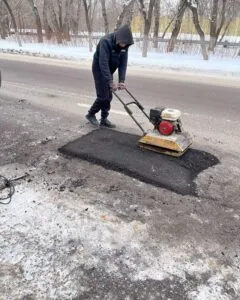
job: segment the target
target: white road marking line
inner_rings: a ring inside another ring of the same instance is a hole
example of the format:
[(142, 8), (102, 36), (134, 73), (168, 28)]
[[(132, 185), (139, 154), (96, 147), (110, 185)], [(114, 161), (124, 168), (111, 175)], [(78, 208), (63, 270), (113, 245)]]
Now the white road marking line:
[[(80, 97), (85, 98), (92, 99), (95, 97), (89, 94), (79, 94), (74, 92), (64, 91), (59, 90), (57, 93), (56, 90), (44, 87), (38, 88), (42, 90), (39, 92), (38, 90), (38, 93), (42, 93), (46, 92), (51, 93), (59, 97), (60, 96), (65, 96), (78, 98)], [(36, 87), (30, 87), (27, 85), (23, 83), (21, 83), (5, 81), (5, 83), (15, 87), (21, 88), (32, 92), (36, 90)], [(117, 110), (111, 109), (111, 112), (117, 114), (127, 116), (128, 114), (124, 111)], [(90, 105), (82, 103), (77, 103), (78, 106), (81, 107), (89, 108), (91, 106)], [(187, 116), (191, 116), (191, 114), (186, 112), (182, 112), (182, 114)], [(151, 107), (145, 107), (145, 111), (150, 111)], [(232, 122), (230, 121), (228, 120), (228, 122)]]
[[(115, 110), (111, 109), (111, 112), (116, 114), (123, 115), (128, 115), (126, 112), (118, 110)], [(86, 108), (90, 108), (90, 105), (82, 103), (77, 103), (77, 106)]]

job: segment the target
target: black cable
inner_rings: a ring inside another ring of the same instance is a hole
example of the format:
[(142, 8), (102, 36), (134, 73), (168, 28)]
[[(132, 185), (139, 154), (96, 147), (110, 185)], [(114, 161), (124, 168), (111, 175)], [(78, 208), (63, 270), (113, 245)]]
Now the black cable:
[[(0, 187), (0, 191), (4, 190), (5, 189), (9, 189), (9, 191), (8, 195), (4, 197), (0, 197), (0, 204), (6, 205), (11, 203), (12, 197), (15, 192), (15, 188), (13, 182), (5, 177), (5, 176), (0, 175), (0, 178), (4, 179), (3, 180), (3, 187)], [(4, 201), (9, 200), (6, 202)]]

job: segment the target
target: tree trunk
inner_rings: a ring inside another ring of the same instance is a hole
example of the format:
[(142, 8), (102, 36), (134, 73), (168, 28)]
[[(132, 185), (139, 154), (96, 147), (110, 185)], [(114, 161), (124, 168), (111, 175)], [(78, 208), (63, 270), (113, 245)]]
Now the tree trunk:
[(5, 39), (6, 37), (6, 35), (4, 33), (4, 26), (5, 28), (4, 23), (4, 17), (3, 6), (3, 2), (0, 2), (0, 37), (1, 39)]
[(133, 0), (135, 1), (131, 1), (131, 2), (125, 16), (126, 22), (125, 20), (125, 24), (127, 24), (131, 29), (132, 19), (133, 21), (134, 10), (135, 2), (137, 1)]
[(45, 35), (47, 40), (50, 40), (52, 37), (53, 32), (48, 22), (47, 15), (47, 1), (49, 0), (44, 0), (43, 11), (43, 26), (44, 24)]
[(81, 5), (82, 1), (80, 0), (78, 0), (77, 15), (77, 34), (79, 31), (80, 17), (81, 9)]
[(142, 55), (143, 57), (147, 57), (148, 48), (149, 40), (149, 33), (151, 25), (151, 24), (148, 23), (150, 22), (145, 22), (144, 27), (144, 33), (143, 44)]
[(47, 0), (46, 2), (47, 4), (47, 10), (49, 18), (48, 19), (50, 20), (53, 30), (54, 33), (56, 37), (58, 44), (62, 44), (62, 31), (59, 24), (57, 20), (57, 17), (53, 6), (52, 1)]
[(2, 0), (4, 4), (5, 4), (8, 11), (11, 17), (15, 31), (16, 36), (19, 46), (22, 47), (22, 45), (20, 37), (18, 32), (17, 25), (13, 12), (10, 6), (9, 5), (7, 0)]
[(1, 17), (0, 28), (0, 33), (1, 39), (6, 39), (7, 35), (8, 35), (7, 30), (6, 22), (7, 20), (7, 16), (3, 17)]
[(226, 0), (222, 0), (222, 8), (220, 16), (220, 21), (219, 25), (217, 29), (216, 36), (216, 41), (215, 46), (216, 46), (218, 38), (225, 22), (226, 18)]
[(214, 51), (215, 45), (216, 45), (217, 37), (217, 26), (218, 8), (218, 1), (220, 0), (213, 0), (213, 5), (211, 13), (210, 24), (210, 38), (209, 47), (209, 51)]
[(36, 5), (35, 5), (33, 0), (28, 0), (29, 3), (32, 9), (35, 19), (35, 21), (37, 29), (38, 43), (43, 43), (43, 41), (42, 26), (40, 16)]
[(140, 8), (140, 10), (144, 19), (144, 35), (143, 44), (142, 55), (143, 57), (147, 57), (148, 47), (149, 38), (149, 34), (151, 27), (153, 10), (155, 3), (156, 0), (150, 0), (148, 10), (148, 12), (146, 8), (143, 0), (139, 0)]
[(23, 31), (24, 28), (25, 30), (25, 24), (22, 12), (20, 8), (16, 10), (16, 17), (15, 17), (18, 22), (18, 29), (20, 35)]
[(136, 0), (129, 0), (129, 1), (124, 3), (123, 6), (123, 8), (117, 19), (116, 25), (115, 26), (115, 30), (119, 29), (119, 28), (122, 24), (125, 16), (129, 11), (130, 9), (131, 11), (131, 6), (133, 10), (133, 7)]
[(227, 30), (228, 30), (231, 23), (233, 19), (232, 16), (228, 21), (225, 27), (221, 37), (219, 41), (219, 43), (221, 43), (226, 34)]
[(6, 39), (7, 35), (5, 20), (5, 18), (0, 16), (1, 19), (0, 24), (0, 35), (1, 39)]
[(154, 11), (154, 16), (155, 20), (154, 27), (154, 37), (153, 35), (154, 41), (154, 48), (158, 49), (158, 38), (159, 32), (160, 16), (160, 0), (156, 0), (155, 2)]
[(105, 0), (101, 0), (102, 11), (103, 21), (104, 19), (104, 24), (105, 34), (108, 34), (109, 32), (109, 27), (107, 15), (106, 9)]
[(167, 52), (173, 52), (174, 50), (175, 45), (178, 35), (180, 31), (183, 18), (185, 10), (186, 10), (187, 6), (186, 0), (181, 0), (179, 6), (178, 5), (178, 10), (177, 12), (175, 24), (173, 29), (171, 37), (168, 43)]
[(89, 51), (91, 52), (93, 51), (92, 34), (92, 26), (91, 22), (90, 11), (91, 6), (90, 4), (88, 8), (87, 1), (85, 0), (83, 0), (84, 7), (85, 13), (86, 21), (89, 37)]
[[(62, 4), (62, 0), (57, 0), (58, 5), (58, 9), (59, 17), (58, 15), (59, 19), (58, 17), (59, 21), (58, 20), (59, 27), (61, 32), (63, 32), (63, 15)], [(67, 0), (66, 2), (66, 6), (67, 4), (69, 0)], [(52, 0), (47, 0), (50, 1)]]
[(8, 29), (7, 31), (8, 25), (8, 16), (5, 6), (3, 6), (3, 2), (1, 0), (0, 5), (0, 35), (2, 39), (6, 39), (6, 38), (8, 34)]
[(201, 45), (202, 53), (204, 60), (208, 60), (208, 55), (206, 47), (205, 38), (204, 32), (203, 31), (200, 25), (198, 15), (197, 7), (193, 6), (190, 3), (189, 7), (192, 12), (193, 18), (193, 22), (198, 33), (200, 37), (200, 41)]
[[(211, 13), (210, 28), (210, 38), (209, 49), (210, 51), (214, 51), (216, 44), (217, 46), (217, 41), (221, 31), (224, 25), (226, 18), (226, 6), (227, 2), (226, 0), (222, 0), (222, 5), (221, 12), (219, 12), (219, 8), (220, 4), (219, 5), (219, 0), (214, 0), (212, 9)], [(218, 19), (219, 17), (219, 21)], [(218, 24), (219, 22), (219, 26)]]
[(161, 38), (164, 39), (166, 34), (168, 30), (172, 24), (175, 18), (175, 16), (173, 17), (172, 18), (169, 23), (165, 29)]
[(68, 0), (67, 2), (66, 0), (65, 12), (65, 16), (63, 26), (63, 35), (64, 39), (67, 39), (65, 40), (70, 41), (70, 32), (69, 34), (70, 26), (70, 10), (73, 3), (73, 0)]
[[(72, 17), (70, 19), (70, 27), (75, 35), (77, 35), (79, 32), (80, 15), (81, 13), (81, 5), (82, 1), (81, 0), (77, 0), (77, 5), (78, 6), (72, 5), (70, 14)], [(76, 12), (76, 18), (75, 15), (75, 10)]]

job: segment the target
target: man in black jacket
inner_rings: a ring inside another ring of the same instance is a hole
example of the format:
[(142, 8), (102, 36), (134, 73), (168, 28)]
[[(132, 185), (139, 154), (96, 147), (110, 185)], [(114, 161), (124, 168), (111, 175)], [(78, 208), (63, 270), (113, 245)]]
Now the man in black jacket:
[[(128, 25), (124, 25), (118, 30), (103, 37), (98, 44), (93, 59), (92, 69), (95, 85), (97, 97), (87, 114), (86, 117), (89, 122), (95, 126), (103, 126), (111, 128), (116, 127), (107, 119), (111, 107), (112, 93), (114, 91), (125, 88), (125, 82), (128, 58), (128, 48), (134, 43), (131, 30)], [(113, 74), (118, 68), (118, 78), (119, 80), (117, 86), (113, 81)], [(101, 109), (101, 118), (100, 125), (95, 116)]]

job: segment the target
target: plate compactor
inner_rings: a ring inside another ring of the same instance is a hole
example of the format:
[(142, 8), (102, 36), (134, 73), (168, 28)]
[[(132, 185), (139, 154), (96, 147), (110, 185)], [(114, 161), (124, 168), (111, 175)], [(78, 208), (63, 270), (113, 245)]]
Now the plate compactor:
[[(143, 134), (139, 141), (139, 147), (150, 150), (156, 152), (172, 156), (179, 157), (185, 153), (192, 143), (189, 133), (183, 131), (181, 119), (180, 120), (181, 114), (180, 110), (162, 107), (150, 109), (150, 114), (148, 115), (145, 111), (143, 106), (139, 102), (129, 91), (130, 90), (124, 89), (128, 94), (133, 100), (133, 101), (126, 103), (121, 98), (118, 93), (114, 92), (114, 94), (116, 97), (122, 104), (129, 115), (141, 130)], [(152, 130), (145, 131), (141, 124), (134, 118), (132, 110), (128, 107), (131, 105), (136, 105), (142, 112), (154, 127)]]

